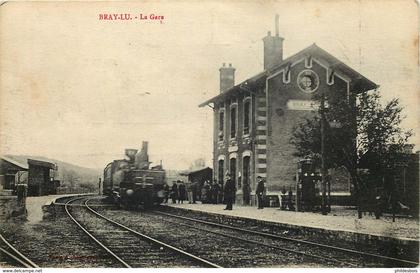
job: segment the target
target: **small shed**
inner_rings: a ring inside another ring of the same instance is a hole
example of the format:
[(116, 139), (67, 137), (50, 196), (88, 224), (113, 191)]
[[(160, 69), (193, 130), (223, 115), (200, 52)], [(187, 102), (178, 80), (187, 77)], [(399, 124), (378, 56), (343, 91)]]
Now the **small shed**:
[(0, 156), (0, 191), (1, 189), (8, 190), (14, 190), (15, 188), (15, 177), (18, 172), (27, 171), (28, 169), (28, 165), (24, 163), (20, 162), (17, 161), (9, 157), (4, 156)]
[(57, 168), (55, 164), (50, 162), (30, 159), (27, 160), (29, 166), (28, 181), (28, 196), (36, 196), (47, 195), (54, 192), (55, 183), (53, 179), (52, 171), (56, 170)]
[(208, 167), (200, 169), (181, 173), (180, 174), (180, 175), (189, 177), (188, 178), (188, 181), (191, 182), (196, 182), (198, 183), (198, 187), (201, 191), (201, 189), (205, 181), (207, 180), (211, 183), (212, 181), (213, 169), (209, 167)]

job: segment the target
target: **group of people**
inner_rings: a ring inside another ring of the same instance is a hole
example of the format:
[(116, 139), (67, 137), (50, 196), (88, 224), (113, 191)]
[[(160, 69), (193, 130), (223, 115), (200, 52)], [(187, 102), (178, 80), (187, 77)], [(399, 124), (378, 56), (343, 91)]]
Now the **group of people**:
[(196, 203), (196, 194), (197, 183), (189, 183), (185, 184), (183, 181), (179, 180), (177, 181), (173, 181), (171, 188), (168, 184), (164, 184), (164, 203), (168, 203), (168, 200), (171, 199), (173, 204), (174, 203), (178, 203), (177, 202), (182, 204), (185, 201), (189, 201), (189, 203)]
[[(198, 183), (197, 181), (185, 183), (181, 180), (173, 181), (171, 188), (168, 184), (164, 184), (164, 203), (168, 203), (168, 199), (172, 199), (172, 203), (182, 203), (187, 200), (190, 204), (194, 204), (199, 200), (203, 203), (216, 204), (225, 203), (226, 207), (225, 210), (232, 210), (235, 199), (236, 191), (236, 183), (231, 177), (229, 173), (226, 174), (225, 184), (219, 183), (215, 179), (211, 184), (208, 180), (204, 182), (200, 193), (198, 189)], [(257, 178), (258, 182), (256, 190), (256, 193), (258, 205), (258, 209), (264, 209), (264, 198), (266, 194), (266, 189), (264, 181), (259, 175)]]
[(201, 190), (201, 196), (200, 200), (204, 203), (213, 204), (218, 204), (223, 202), (223, 193), (222, 188), (223, 190), (223, 184), (219, 184), (215, 179), (211, 184), (210, 181), (206, 180), (203, 185), (202, 189)]
[[(225, 211), (226, 210), (232, 210), (236, 192), (236, 186), (235, 182), (231, 178), (230, 174), (228, 172), (226, 175), (226, 180), (224, 190), (224, 198), (226, 205)], [(255, 194), (256, 194), (258, 206), (258, 209), (263, 209), (264, 207), (264, 201), (266, 194), (266, 189), (265, 182), (261, 176), (258, 176), (257, 179), (258, 183), (257, 185)]]
[(200, 200), (203, 203), (218, 204), (223, 202), (223, 193), (222, 191), (223, 185), (218, 183), (215, 179), (211, 184), (207, 179), (203, 184), (200, 192), (198, 183), (197, 181), (184, 183), (182, 180), (173, 181), (172, 186), (170, 186), (167, 184), (164, 185), (164, 203), (168, 203), (168, 200), (172, 200), (172, 203), (182, 203), (187, 200), (191, 204), (196, 204), (196, 201)]

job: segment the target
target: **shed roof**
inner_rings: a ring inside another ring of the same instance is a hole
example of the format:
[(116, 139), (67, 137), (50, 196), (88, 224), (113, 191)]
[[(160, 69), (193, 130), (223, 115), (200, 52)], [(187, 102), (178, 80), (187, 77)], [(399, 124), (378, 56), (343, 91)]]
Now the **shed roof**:
[(204, 171), (208, 169), (208, 170), (212, 171), (213, 170), (209, 167), (204, 167), (206, 168), (203, 168), (191, 171), (188, 171), (180, 173), (180, 175), (185, 176), (186, 176), (197, 173)]
[(28, 168), (28, 164), (26, 163), (20, 162), (13, 159), (9, 157), (5, 156), (0, 156), (1, 159), (19, 167), (20, 168), (27, 170)]
[(199, 107), (205, 106), (211, 103), (225, 99), (225, 98), (238, 92), (247, 92), (259, 84), (265, 81), (265, 79), (276, 71), (304, 57), (312, 56), (328, 63), (330, 68), (347, 76), (351, 79), (352, 86), (351, 91), (358, 93), (364, 92), (378, 88), (378, 85), (365, 77), (326, 51), (319, 47), (315, 43), (310, 46), (287, 58), (277, 65), (263, 71), (223, 92), (216, 96), (200, 104)]
[(56, 165), (53, 163), (45, 161), (30, 159), (27, 160), (28, 164), (29, 165), (33, 165), (47, 168), (52, 169), (56, 169)]

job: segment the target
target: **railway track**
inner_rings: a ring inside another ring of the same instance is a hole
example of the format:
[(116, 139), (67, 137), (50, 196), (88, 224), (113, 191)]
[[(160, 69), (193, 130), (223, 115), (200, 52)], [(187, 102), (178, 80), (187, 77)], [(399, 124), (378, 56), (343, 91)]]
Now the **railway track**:
[(102, 215), (90, 207), (88, 203), (89, 199), (85, 200), (83, 206), (69, 206), (73, 203), (87, 198), (79, 197), (68, 201), (65, 206), (66, 212), (73, 222), (99, 246), (107, 252), (112, 259), (121, 265), (128, 268), (133, 267), (164, 267), (168, 266), (175, 267), (185, 266), (192, 267), (220, 267), (218, 265), (175, 247), (132, 229), (122, 224), (108, 218)]
[[(167, 216), (180, 219), (187, 220), (191, 222), (195, 222), (194, 224), (188, 223), (183, 223), (178, 221), (174, 222), (163, 217), (160, 218), (161, 220), (172, 224), (194, 229), (207, 233), (212, 233), (221, 236), (253, 245), (256, 245), (280, 251), (284, 253), (288, 252), (300, 256), (339, 266), (355, 267), (359, 266), (355, 263), (337, 259), (325, 253), (318, 254), (319, 252), (307, 249), (301, 251), (302, 247), (300, 245), (296, 246), (292, 246), (284, 244), (280, 245), (276, 242), (272, 240), (261, 240), (261, 238), (255, 238), (255, 236), (244, 236), (245, 229), (234, 229), (221, 224), (215, 224), (190, 218), (177, 216), (165, 213), (158, 212), (154, 212), (151, 213), (167, 217)], [(216, 227), (216, 229), (211, 229), (205, 228), (196, 224), (205, 224), (209, 226)], [(226, 229), (236, 232), (230, 233), (226, 233)]]
[[(305, 240), (288, 237), (270, 233), (257, 231), (203, 220), (157, 211), (153, 211), (154, 214), (162, 215), (162, 220), (170, 222), (174, 224), (202, 230), (208, 232), (212, 232), (201, 227), (199, 225), (211, 226), (219, 229), (228, 230), (259, 237), (263, 237), (272, 240), (271, 245), (257, 241), (238, 237), (238, 239), (245, 241), (253, 241), (257, 244), (264, 244), (270, 247), (277, 248), (283, 251), (289, 251), (294, 253), (328, 261), (342, 263), (354, 267), (361, 266), (355, 263), (361, 259), (369, 261), (365, 265), (379, 266), (377, 264), (390, 263), (394, 266), (407, 267), (411, 267), (418, 266), (419, 262), (376, 254), (362, 251), (313, 242)], [(302, 246), (309, 247), (304, 251), (297, 251), (291, 248), (277, 247), (273, 245), (274, 241), (278, 241), (291, 242), (298, 245), (302, 250)], [(169, 217), (180, 220), (188, 221), (188, 224), (178, 222), (174, 222), (166, 219), (163, 217)], [(331, 254), (345, 259), (347, 260), (342, 260), (332, 257)], [(325, 253), (325, 255), (314, 255), (313, 253)], [(232, 237), (232, 235), (219, 233), (228, 237)], [(354, 262), (348, 262), (350, 257)], [(337, 254), (341, 252), (341, 256)]]
[[(299, 252), (252, 240), (224, 234), (219, 231), (199, 228), (195, 225), (187, 224), (180, 225), (179, 222), (173, 222), (165, 220), (161, 216), (149, 213), (130, 211), (114, 211), (104, 210), (102, 213), (113, 219), (119, 219), (129, 226), (148, 234), (153, 234), (154, 237), (161, 238), (189, 251), (196, 253), (200, 256), (213, 261), (226, 267), (238, 267), (293, 266), (305, 267), (310, 266), (315, 267), (344, 265), (343, 262), (332, 259), (325, 262), (325, 258), (313, 253), (307, 255), (303, 255)], [(353, 264), (347, 263), (346, 266), (356, 266)], [(318, 262), (322, 260), (323, 263)]]
[(0, 234), (0, 241), (4, 246), (0, 247), (0, 251), (1, 255), (5, 257), (0, 263), (0, 264), (2, 268), (9, 267), (19, 267), (32, 268), (36, 268), (40, 267), (20, 252), (11, 244)]
[[(108, 211), (105, 206), (96, 206), (95, 210), (89, 207), (88, 200), (83, 204), (88, 206), (89, 211), (118, 227), (124, 223), (126, 229), (136, 232), (140, 229), (145, 237), (149, 235), (187, 250), (216, 263), (228, 267), (271, 266), (287, 266), (287, 262), (283, 264), (274, 262), (270, 264), (268, 259), (280, 259), (276, 256), (284, 256), (285, 260), (302, 258), (302, 263), (315, 260), (315, 266), (354, 267), (391, 267), (399, 266), (404, 267), (412, 267), (418, 265), (418, 262), (392, 257), (331, 245), (264, 232), (198, 219), (156, 211), (143, 213), (131, 211)], [(218, 251), (224, 247), (228, 250), (228, 255), (239, 251), (233, 259), (239, 256), (255, 258), (254, 252), (267, 252), (267, 258), (256, 259), (262, 264), (256, 263), (250, 265), (241, 263), (241, 260), (229, 263), (220, 259)], [(193, 245), (201, 245), (203, 240), (211, 241), (212, 245), (207, 252)], [(161, 222), (166, 224), (167, 229), (174, 227), (173, 234), (168, 234)], [(181, 238), (182, 233), (186, 233), (186, 238)], [(250, 250), (250, 254), (246, 254), (244, 249)], [(189, 230), (198, 230), (195, 234)], [(161, 226), (159, 231), (154, 227)], [(186, 245), (185, 240), (190, 240)], [(101, 214), (96, 210), (102, 210)]]

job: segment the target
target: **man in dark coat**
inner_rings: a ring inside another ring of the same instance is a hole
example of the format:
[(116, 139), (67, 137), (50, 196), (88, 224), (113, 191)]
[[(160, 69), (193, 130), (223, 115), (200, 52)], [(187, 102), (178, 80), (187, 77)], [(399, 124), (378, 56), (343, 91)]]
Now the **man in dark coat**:
[(197, 199), (198, 183), (195, 179), (192, 184), (192, 204), (196, 204)]
[(206, 203), (211, 203), (211, 195), (210, 188), (211, 190), (210, 184), (208, 180), (207, 179), (204, 183), (204, 184), (201, 191), (201, 200), (203, 204)]
[(176, 181), (173, 181), (173, 184), (171, 190), (171, 195), (172, 203), (176, 203), (176, 201), (178, 198), (178, 187)]
[(164, 202), (165, 204), (169, 202), (168, 201), (170, 190), (169, 186), (166, 182), (163, 189), (164, 193)]
[(256, 190), (256, 192), (258, 203), (258, 209), (262, 209), (264, 208), (263, 203), (265, 193), (265, 189), (264, 182), (262, 178), (263, 177), (258, 176), (257, 178), (258, 182)]
[(183, 202), (186, 198), (187, 193), (185, 185), (182, 181), (179, 180), (177, 181), (178, 185), (178, 194), (179, 192), (178, 200), (179, 198), (178, 202), (182, 204), (183, 204)]
[(235, 197), (236, 191), (236, 187), (235, 183), (231, 178), (229, 173), (227, 173), (226, 176), (226, 180), (224, 188), (224, 196), (226, 204), (226, 206), (225, 210), (232, 210), (232, 205)]
[(217, 204), (218, 203), (217, 201), (219, 193), (220, 190), (219, 185), (217, 182), (217, 180), (214, 180), (212, 185), (211, 186), (211, 200), (213, 204)]
[(219, 181), (219, 188), (218, 199), (218, 203), (224, 203), (223, 200), (223, 196), (224, 190), (223, 181)]

